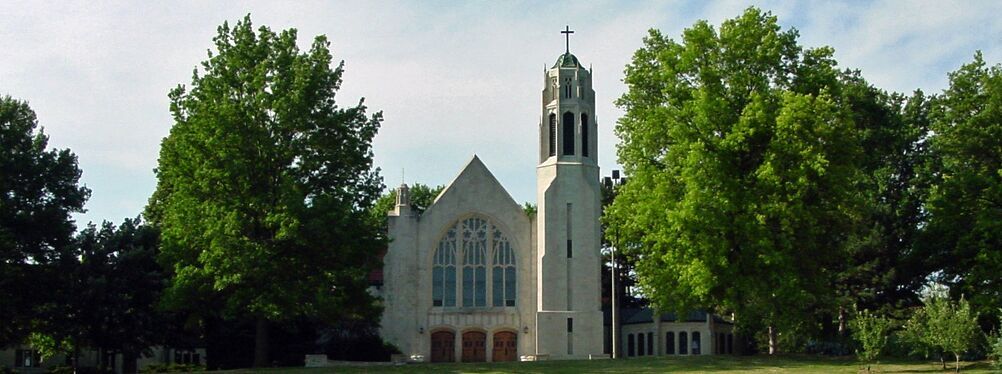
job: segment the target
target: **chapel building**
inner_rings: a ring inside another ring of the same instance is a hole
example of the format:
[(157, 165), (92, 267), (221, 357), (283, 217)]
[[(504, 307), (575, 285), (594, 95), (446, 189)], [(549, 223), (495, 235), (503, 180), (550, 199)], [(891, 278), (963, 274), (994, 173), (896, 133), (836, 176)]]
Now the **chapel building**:
[(530, 215), (512, 198), (476, 155), (426, 210), (419, 214), (411, 209), (406, 184), (398, 188), (396, 205), (388, 218), (389, 247), (384, 258), (382, 337), (409, 356), (417, 355), (433, 362), (512, 361), (522, 359), (587, 359), (603, 355), (604, 330), (601, 307), (600, 196), (595, 99), (590, 72), (568, 50), (544, 74), (540, 111), (537, 181), (537, 213)]

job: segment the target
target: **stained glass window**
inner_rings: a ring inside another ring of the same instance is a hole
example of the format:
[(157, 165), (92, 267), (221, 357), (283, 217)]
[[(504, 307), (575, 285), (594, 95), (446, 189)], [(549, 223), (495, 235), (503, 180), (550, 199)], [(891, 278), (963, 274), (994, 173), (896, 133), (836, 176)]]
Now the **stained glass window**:
[(433, 275), (433, 306), (456, 307), (456, 231), (453, 227), (446, 234), (440, 242), (434, 256)]
[(460, 221), (451, 227), (439, 242), (434, 255), (432, 270), (432, 291), (433, 307), (457, 307), (457, 286), (461, 289), (461, 307), (487, 307), (488, 283), (491, 291), (491, 307), (515, 307), (517, 291), (517, 278), (515, 249), (508, 237), (495, 225), (483, 218), (474, 217)]

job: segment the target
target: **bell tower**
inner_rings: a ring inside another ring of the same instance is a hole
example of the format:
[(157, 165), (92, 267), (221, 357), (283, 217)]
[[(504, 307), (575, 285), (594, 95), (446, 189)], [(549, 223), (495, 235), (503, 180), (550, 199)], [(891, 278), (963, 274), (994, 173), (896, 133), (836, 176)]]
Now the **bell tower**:
[(545, 70), (542, 91), (539, 154), (537, 169), (537, 293), (536, 340), (537, 354), (545, 354), (555, 358), (586, 358), (603, 353), (603, 321), (601, 311), (600, 269), (601, 264), (599, 215), (601, 211), (597, 146), (597, 119), (595, 115), (595, 100), (590, 71), (582, 67), (578, 59), (569, 52), (569, 37), (572, 32), (568, 27), (562, 32), (567, 38), (567, 48), (553, 66)]

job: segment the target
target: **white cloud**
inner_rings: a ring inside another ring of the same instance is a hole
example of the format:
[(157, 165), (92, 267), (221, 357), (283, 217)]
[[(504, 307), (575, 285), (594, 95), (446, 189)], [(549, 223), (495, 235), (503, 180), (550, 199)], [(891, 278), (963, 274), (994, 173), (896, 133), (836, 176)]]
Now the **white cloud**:
[[(167, 92), (178, 84), (189, 83), (192, 69), (205, 58), (218, 25), (251, 14), (255, 23), (276, 29), (298, 28), (301, 46), (307, 48), (315, 34), (328, 34), (336, 58), (346, 60), (345, 82), (338, 98), (342, 106), (354, 105), (361, 96), (372, 111), (383, 110), (386, 119), (374, 145), (377, 166), (383, 167), (387, 185), (400, 183), (400, 169), (406, 169), (407, 181), (442, 185), (452, 179), (472, 154), (477, 152), (518, 201), (534, 201), (537, 130), (542, 71), (564, 50), (564, 38), (557, 32), (568, 24), (572, 27), (571, 50), (586, 64), (594, 66), (602, 173), (615, 167), (615, 139), (612, 129), (621, 112), (611, 103), (623, 93), (622, 70), (651, 26), (673, 37), (701, 17), (715, 24), (737, 15), (749, 5), (745, 2), (523, 2), (361, 2), (336, 4), (321, 1), (288, 3), (184, 2), (153, 3), (115, 2), (7, 2), (0, 4), (0, 92), (30, 101), (55, 146), (71, 148), (80, 158), (85, 183), (95, 191), (82, 220), (120, 219), (138, 214), (155, 186), (153, 174), (160, 141), (170, 128)], [(798, 27), (804, 45), (832, 45), (842, 66), (859, 68), (875, 85), (898, 92), (920, 87), (934, 93), (946, 85), (946, 73), (970, 59), (975, 49), (984, 49), (987, 61), (1000, 62), (1000, 6), (993, 2), (882, 2), (851, 4), (836, 2), (764, 2), (756, 5), (774, 12), (782, 25)]]

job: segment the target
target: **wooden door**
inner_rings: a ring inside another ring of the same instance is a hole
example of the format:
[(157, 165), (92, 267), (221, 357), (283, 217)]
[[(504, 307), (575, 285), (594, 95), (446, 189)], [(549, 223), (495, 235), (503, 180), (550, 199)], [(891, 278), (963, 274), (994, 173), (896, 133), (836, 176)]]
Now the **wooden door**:
[(486, 334), (482, 332), (471, 331), (463, 334), (462, 337), (463, 339), (462, 362), (482, 362), (486, 361)]
[(455, 346), (454, 347), (455, 336), (452, 332), (446, 331), (440, 331), (431, 334), (431, 362), (455, 362), (454, 358)]
[(499, 332), (494, 334), (493, 345), (492, 360), (496, 362), (501, 361), (515, 361), (517, 356), (517, 335), (512, 332)]

